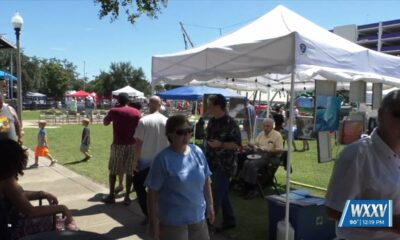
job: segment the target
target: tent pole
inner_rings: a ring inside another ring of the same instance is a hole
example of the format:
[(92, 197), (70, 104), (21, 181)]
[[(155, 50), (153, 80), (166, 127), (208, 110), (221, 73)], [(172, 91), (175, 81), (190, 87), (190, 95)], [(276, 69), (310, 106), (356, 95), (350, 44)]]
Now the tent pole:
[[(195, 138), (196, 130), (196, 126), (197, 122), (196, 117), (194, 123), (194, 127), (193, 136), (194, 134), (193, 140), (193, 144), (197, 143), (196, 142), (196, 136)], [(195, 117), (197, 116), (198, 102), (196, 99), (195, 104), (195, 111), (194, 115)]]
[(276, 91), (274, 95), (272, 97), (270, 102), (274, 102), (273, 101), (278, 93), (280, 92), (278, 91)]
[[(251, 115), (250, 116), (250, 111), (248, 107), (246, 106), (247, 115), (248, 117), (249, 127), (250, 129), (249, 134), (250, 134), (252, 135), (248, 136), (249, 141), (250, 140), (249, 144), (250, 142), (253, 143), (254, 143), (254, 128), (251, 128), (254, 126), (255, 122), (254, 123), (252, 122), (250, 117)], [(249, 102), (248, 104), (250, 104)], [(256, 120), (256, 117), (255, 118)]]
[(287, 144), (288, 146), (287, 162), (286, 181), (286, 193), (285, 214), (285, 240), (289, 240), (289, 218), (290, 200), (289, 195), (290, 191), (291, 167), (292, 152), (293, 130), (293, 125), (294, 113), (293, 109), (294, 105), (294, 97), (295, 93), (294, 89), (295, 73), (295, 67), (293, 66), (291, 77), (290, 99), (289, 121), (288, 138)]
[(267, 97), (267, 113), (266, 118), (269, 118), (270, 112), (270, 106), (271, 108), (270, 102), (271, 104), (270, 97), (270, 86), (268, 83), (267, 90), (268, 88)]

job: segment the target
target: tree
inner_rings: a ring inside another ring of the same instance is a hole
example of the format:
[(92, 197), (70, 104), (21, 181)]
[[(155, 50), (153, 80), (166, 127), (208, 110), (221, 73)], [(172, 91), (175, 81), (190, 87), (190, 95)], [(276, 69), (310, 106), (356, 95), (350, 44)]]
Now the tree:
[(56, 99), (61, 100), (69, 86), (69, 83), (73, 82), (73, 77), (70, 72), (64, 70), (64, 66), (60, 62), (55, 59), (51, 59), (49, 62), (42, 67), (42, 75), (46, 82), (46, 87), (43, 92), (50, 97), (54, 97)]
[(111, 63), (109, 72), (101, 72), (99, 76), (93, 82), (94, 88), (99, 95), (104, 96), (110, 96), (112, 93), (112, 91), (129, 85), (140, 91), (144, 92), (147, 96), (151, 91), (151, 87), (149, 83), (146, 79), (142, 68), (137, 69), (132, 66), (130, 62), (121, 62), (117, 63)]
[(100, 19), (106, 16), (110, 15), (111, 21), (116, 20), (119, 16), (122, 9), (126, 13), (128, 21), (134, 24), (139, 17), (144, 14), (151, 18), (156, 18), (161, 12), (161, 4), (166, 8), (168, 0), (135, 0), (137, 1), (131, 0), (95, 0), (95, 3), (99, 3), (101, 8), (99, 11), (99, 15)]

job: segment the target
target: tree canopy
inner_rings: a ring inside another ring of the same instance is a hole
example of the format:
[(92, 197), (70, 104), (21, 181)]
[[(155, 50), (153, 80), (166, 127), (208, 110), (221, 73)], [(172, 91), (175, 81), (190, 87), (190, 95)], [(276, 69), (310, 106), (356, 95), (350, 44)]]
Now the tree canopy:
[[(51, 59), (44, 59), (36, 57), (29, 57), (21, 53), (21, 71), (22, 87), (23, 93), (28, 91), (44, 93), (49, 97), (60, 100), (64, 97), (67, 90), (80, 90), (84, 88), (84, 79), (79, 77), (76, 66), (67, 60)], [(85, 90), (90, 91), (96, 91), (98, 95), (107, 97), (110, 96), (112, 91), (120, 88), (129, 85), (149, 95), (151, 91), (151, 87), (145, 76), (142, 68), (136, 68), (129, 62), (120, 62), (116, 63), (111, 63), (108, 71), (101, 71), (99, 75), (95, 77), (95, 80), (85, 84)], [(0, 51), (0, 70), (10, 72), (12, 66), (12, 74), (16, 77), (16, 59), (13, 51)]]
[(146, 15), (151, 18), (156, 18), (161, 12), (161, 6), (167, 7), (167, 0), (95, 0), (95, 3), (100, 4), (99, 16), (101, 20), (103, 18), (106, 16), (110, 16), (111, 21), (117, 20), (122, 10), (127, 15), (127, 19), (130, 23), (135, 24), (136, 20), (143, 14), (147, 14)]
[(130, 62), (120, 62), (118, 63), (111, 63), (110, 68), (108, 72), (101, 72), (100, 74), (93, 83), (93, 88), (99, 95), (106, 96), (111, 96), (112, 91), (129, 85), (140, 91), (144, 92), (146, 96), (149, 95), (151, 91), (151, 87), (149, 83), (146, 79), (142, 68), (137, 69), (132, 66)]

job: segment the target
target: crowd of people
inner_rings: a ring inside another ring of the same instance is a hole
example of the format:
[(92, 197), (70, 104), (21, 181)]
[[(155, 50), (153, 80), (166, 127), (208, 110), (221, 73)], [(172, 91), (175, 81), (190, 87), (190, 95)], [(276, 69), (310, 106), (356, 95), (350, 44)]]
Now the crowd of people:
[[(103, 122), (105, 126), (112, 124), (113, 134), (108, 167), (109, 171), (109, 192), (102, 200), (107, 204), (115, 204), (117, 194), (125, 189), (124, 205), (131, 204), (130, 194), (134, 189), (144, 218), (141, 224), (148, 225), (151, 238), (164, 240), (171, 239), (210, 239), (210, 232), (235, 228), (237, 224), (233, 205), (230, 199), (229, 191), (232, 177), (238, 177), (242, 183), (242, 194), (248, 200), (257, 195), (256, 186), (258, 171), (271, 162), (279, 162), (284, 151), (284, 138), (282, 133), (289, 124), (278, 106), (263, 122), (263, 129), (248, 146), (242, 156), (247, 156), (252, 153), (258, 153), (263, 157), (251, 159), (244, 157), (237, 159), (242, 142), (239, 125), (227, 112), (227, 102), (224, 96), (219, 94), (212, 95), (208, 98), (207, 108), (211, 117), (203, 134), (204, 140), (204, 149), (190, 143), (194, 129), (184, 114), (167, 117), (160, 113), (162, 102), (158, 96), (152, 96), (149, 100), (149, 114), (143, 117), (140, 111), (140, 106), (130, 105), (128, 94), (122, 93), (117, 97), (118, 105), (109, 111)], [(390, 92), (383, 100), (378, 115), (378, 126), (371, 135), (345, 148), (336, 164), (328, 191), (326, 204), (329, 215), (336, 220), (340, 219), (346, 199), (397, 199), (400, 195), (395, 188), (399, 174), (397, 173), (400, 151), (399, 143), (400, 91)], [(33, 192), (23, 190), (18, 183), (18, 176), (22, 175), (27, 163), (27, 154), (21, 147), (22, 137), (20, 125), (14, 109), (4, 103), (0, 96), (0, 151), (4, 160), (0, 161), (0, 239), (15, 239), (31, 232), (25, 229), (21, 234), (21, 226), (18, 232), (11, 226), (19, 226), (14, 222), (27, 217), (45, 219), (54, 214), (63, 214), (67, 225), (75, 226), (74, 219), (66, 206), (59, 204), (57, 198), (51, 194), (43, 191)], [(337, 229), (338, 236), (348, 239), (399, 239), (397, 230)], [(44, 121), (39, 121), (38, 145), (35, 152), (35, 164), (31, 167), (37, 167), (39, 157), (44, 156), (50, 159), (51, 165), (56, 162), (49, 153)], [(86, 161), (90, 159), (90, 136), (89, 119), (84, 119), (81, 143), (81, 149)], [(34, 199), (47, 199), (50, 205), (46, 206), (32, 206), (29, 201)], [(398, 227), (400, 213), (398, 204), (394, 201), (394, 227)], [(250, 102), (247, 107), (248, 111), (247, 127), (255, 115)], [(215, 227), (215, 217), (221, 213), (222, 224)], [(308, 143), (304, 143), (304, 149), (308, 149)]]
[[(117, 99), (117, 105), (111, 109), (105, 117), (103, 122), (105, 126), (112, 124), (113, 130), (113, 140), (110, 147), (109, 170), (109, 193), (101, 200), (105, 203), (114, 205), (117, 194), (125, 189), (125, 196), (123, 202), (126, 206), (131, 203), (130, 194), (133, 189), (136, 193), (139, 205), (145, 217), (141, 223), (149, 225), (151, 235), (156, 239), (209, 239), (209, 231), (230, 229), (236, 227), (236, 220), (233, 207), (229, 197), (230, 181), (234, 174), (240, 172), (240, 177), (245, 183), (243, 191), (246, 191), (249, 198), (256, 195), (255, 184), (258, 169), (265, 166), (266, 161), (262, 159), (258, 161), (246, 161), (241, 164), (240, 171), (237, 170), (237, 152), (242, 143), (239, 125), (227, 112), (227, 102), (224, 96), (218, 94), (208, 97), (207, 106), (210, 116), (207, 127), (204, 131), (204, 120), (200, 119), (196, 135), (200, 135), (205, 141), (204, 151), (190, 142), (194, 130), (184, 115), (176, 115), (168, 118), (160, 113), (163, 103), (159, 97), (152, 96), (148, 103), (149, 114), (145, 116), (140, 112), (141, 106), (131, 102), (127, 93), (120, 93)], [(269, 118), (264, 121), (264, 129), (249, 146), (258, 151), (266, 153), (270, 159), (278, 159), (283, 149), (283, 141), (279, 132), (273, 129), (274, 120)], [(37, 167), (39, 157), (49, 158), (51, 167), (56, 161), (50, 154), (45, 121), (39, 121), (38, 142), (35, 153), (35, 162), (31, 167)], [(80, 150), (84, 156), (83, 162), (90, 159), (90, 120), (86, 118), (81, 121), (83, 126)], [(14, 119), (13, 125), (15, 134), (9, 133), (6, 138), (22, 142), (22, 134), (18, 134), (19, 122), (12, 108), (8, 106), (5, 112), (10, 115), (7, 119)], [(243, 124), (250, 137), (253, 132), (252, 122), (256, 114), (253, 105), (247, 102), (248, 117)], [(213, 225), (215, 217), (220, 211), (222, 215), (222, 225), (217, 228)], [(51, 203), (58, 203), (50, 194), (44, 193), (50, 197)], [(72, 219), (66, 209), (63, 213)], [(26, 165), (26, 158), (20, 160)], [(125, 185), (122, 183), (125, 176)]]

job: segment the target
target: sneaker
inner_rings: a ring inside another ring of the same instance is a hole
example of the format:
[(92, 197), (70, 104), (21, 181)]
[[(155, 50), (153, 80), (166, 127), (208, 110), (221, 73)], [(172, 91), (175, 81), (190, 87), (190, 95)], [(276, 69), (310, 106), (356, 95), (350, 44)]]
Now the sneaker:
[(35, 163), (29, 166), (31, 167), (28, 168), (38, 168), (39, 165), (36, 163)]
[(54, 166), (57, 162), (57, 160), (52, 160), (50, 164), (50, 166)]
[(125, 196), (123, 203), (124, 205), (129, 206), (131, 204), (131, 200), (129, 196)]
[(108, 196), (103, 197), (102, 202), (106, 203), (107, 204), (114, 204), (115, 202), (115, 197), (110, 195), (106, 195)]
[(114, 190), (114, 194), (116, 195), (122, 191), (123, 191), (123, 186), (117, 186)]

